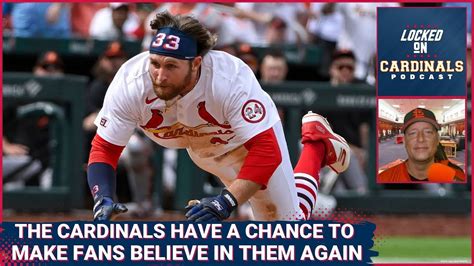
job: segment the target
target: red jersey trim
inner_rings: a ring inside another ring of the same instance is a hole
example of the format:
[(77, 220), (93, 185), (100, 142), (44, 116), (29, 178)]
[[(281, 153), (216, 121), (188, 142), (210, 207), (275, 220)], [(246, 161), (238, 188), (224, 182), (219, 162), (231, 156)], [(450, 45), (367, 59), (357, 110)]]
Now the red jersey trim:
[(237, 178), (242, 179), (249, 180), (262, 185), (262, 189), (265, 189), (269, 180), (282, 161), (282, 157), (278, 142), (272, 127), (266, 131), (262, 132), (246, 142), (243, 146), (249, 151), (246, 157)]
[(112, 166), (115, 170), (117, 166), (119, 158), (125, 146), (118, 146), (111, 143), (101, 138), (97, 133), (92, 141), (92, 147), (89, 156), (89, 160), (88, 165), (99, 162), (106, 163)]

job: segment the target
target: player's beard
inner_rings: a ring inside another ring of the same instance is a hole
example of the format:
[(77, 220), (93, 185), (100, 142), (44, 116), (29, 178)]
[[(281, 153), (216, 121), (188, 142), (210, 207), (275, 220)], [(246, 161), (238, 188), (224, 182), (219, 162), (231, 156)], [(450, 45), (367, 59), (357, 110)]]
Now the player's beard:
[(167, 101), (172, 99), (181, 94), (185, 92), (188, 87), (190, 86), (192, 75), (192, 69), (191, 64), (189, 64), (188, 72), (187, 73), (182, 82), (178, 84), (162, 84), (155, 82), (152, 77), (152, 79), (153, 87), (154, 91), (158, 98)]

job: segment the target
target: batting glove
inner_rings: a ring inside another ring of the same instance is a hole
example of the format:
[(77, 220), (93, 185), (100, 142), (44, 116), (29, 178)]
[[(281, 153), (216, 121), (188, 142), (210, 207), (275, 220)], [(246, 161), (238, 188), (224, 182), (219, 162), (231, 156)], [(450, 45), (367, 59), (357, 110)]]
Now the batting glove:
[(118, 214), (123, 213), (128, 211), (127, 207), (123, 204), (119, 203), (114, 203), (112, 199), (108, 197), (100, 196), (95, 199), (95, 204), (93, 209), (94, 221), (107, 221), (111, 220)]
[(217, 196), (204, 198), (200, 200), (191, 200), (186, 207), (187, 212), (185, 215), (188, 221), (205, 222), (210, 222), (221, 221), (227, 219), (233, 211), (237, 208), (237, 201), (235, 198), (228, 190), (224, 189), (221, 194)]

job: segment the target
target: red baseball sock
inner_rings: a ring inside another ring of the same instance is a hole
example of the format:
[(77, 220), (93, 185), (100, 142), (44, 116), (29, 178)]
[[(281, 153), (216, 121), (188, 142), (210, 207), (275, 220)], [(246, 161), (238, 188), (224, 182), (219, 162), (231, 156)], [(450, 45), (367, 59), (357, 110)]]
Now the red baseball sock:
[(322, 167), (325, 160), (326, 153), (324, 144), (321, 140), (316, 142), (306, 142), (303, 147), (298, 163), (294, 169), (294, 173), (305, 173), (316, 178), (319, 183), (319, 172)]
[(307, 142), (305, 143), (299, 160), (294, 170), (297, 195), (300, 201), (299, 205), (304, 215), (304, 219), (309, 219), (315, 210), (319, 184), (319, 172), (323, 165), (324, 167), (325, 155), (325, 147), (323, 141), (319, 141), (315, 142)]

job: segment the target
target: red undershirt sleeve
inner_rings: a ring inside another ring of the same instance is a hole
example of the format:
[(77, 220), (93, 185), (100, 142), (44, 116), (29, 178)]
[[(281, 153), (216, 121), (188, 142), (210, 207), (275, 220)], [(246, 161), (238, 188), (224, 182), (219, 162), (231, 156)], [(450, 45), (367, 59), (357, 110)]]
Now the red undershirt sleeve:
[(244, 145), (248, 152), (243, 165), (238, 175), (237, 179), (243, 179), (252, 181), (258, 184), (262, 185), (262, 189), (265, 189), (272, 175), (280, 164), (282, 160), (281, 152), (273, 128), (272, 128), (260, 133), (247, 141)]
[(97, 134), (96, 134), (92, 142), (92, 147), (90, 152), (88, 165), (100, 162), (108, 164), (112, 166), (115, 170), (117, 166), (119, 158), (122, 152), (125, 147), (123, 146), (118, 146), (111, 143), (107, 141), (102, 138)]

